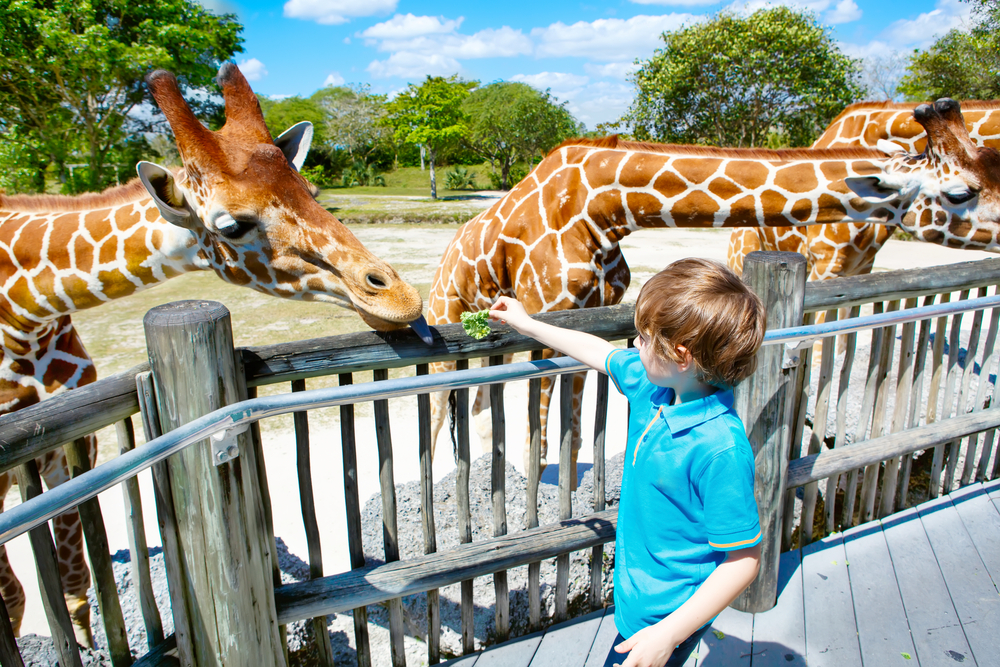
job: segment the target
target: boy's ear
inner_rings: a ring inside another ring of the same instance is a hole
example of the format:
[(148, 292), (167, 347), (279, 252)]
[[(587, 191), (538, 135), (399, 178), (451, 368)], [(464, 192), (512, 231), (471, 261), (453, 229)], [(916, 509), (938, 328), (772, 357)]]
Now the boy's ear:
[(693, 363), (693, 357), (689, 350), (684, 345), (675, 345), (675, 351), (682, 361), (677, 364), (679, 372), (685, 372)]

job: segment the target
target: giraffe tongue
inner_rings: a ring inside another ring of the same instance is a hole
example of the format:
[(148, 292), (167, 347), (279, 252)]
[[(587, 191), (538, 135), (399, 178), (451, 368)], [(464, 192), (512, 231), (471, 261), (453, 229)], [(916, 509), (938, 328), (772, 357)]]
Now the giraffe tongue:
[(433, 335), (424, 317), (422, 315), (416, 319), (408, 323), (408, 324), (421, 339), (426, 344), (431, 345), (433, 342)]

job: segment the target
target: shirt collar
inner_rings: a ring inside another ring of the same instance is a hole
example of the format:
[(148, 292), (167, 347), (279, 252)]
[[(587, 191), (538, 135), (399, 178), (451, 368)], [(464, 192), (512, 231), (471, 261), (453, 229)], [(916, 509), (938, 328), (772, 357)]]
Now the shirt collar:
[[(714, 393), (702, 398), (674, 405), (664, 404), (661, 413), (671, 432), (676, 433), (692, 428), (715, 418), (731, 409), (734, 403), (734, 395), (731, 389), (720, 389)], [(669, 389), (670, 399), (673, 400), (673, 391)]]

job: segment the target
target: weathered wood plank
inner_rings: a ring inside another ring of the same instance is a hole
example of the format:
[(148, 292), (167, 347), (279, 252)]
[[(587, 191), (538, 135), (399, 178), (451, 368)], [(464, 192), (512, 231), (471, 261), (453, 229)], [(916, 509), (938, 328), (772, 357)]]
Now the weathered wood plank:
[(802, 570), (805, 614), (806, 660), (809, 667), (860, 667), (862, 663), (860, 647), (856, 632), (856, 623), (842, 534), (836, 534), (803, 548)]
[(20, 654), (6, 605), (0, 594), (0, 664), (11, 667), (24, 667), (24, 663)]
[(177, 657), (178, 652), (176, 635), (172, 634), (164, 638), (164, 641), (141, 656), (133, 663), (133, 667), (178, 667), (183, 664)]
[[(433, 446), (431, 432), (430, 394), (419, 394), (417, 398), (418, 414), (418, 445), (421, 500), (421, 519), (425, 554), (431, 554), (437, 551), (436, 540), (436, 531), (433, 507)], [(437, 664), (440, 660), (440, 592), (436, 589), (427, 590), (427, 643), (429, 664)], [(417, 376), (426, 375), (430, 372), (428, 364), (419, 364), (416, 368)]]
[(475, 662), (476, 667), (528, 667), (543, 637), (543, 633), (539, 632), (520, 637), (504, 643), (496, 645), (479, 654), (479, 659)]
[(753, 667), (805, 667), (806, 644), (805, 639), (803, 587), (801, 561), (801, 552), (799, 549), (782, 553), (779, 569), (778, 599), (774, 608), (754, 615), (753, 627), (752, 662)]
[[(836, 411), (836, 429), (834, 445), (835, 450), (844, 446), (847, 441), (847, 430), (846, 425), (849, 397), (850, 378), (852, 373), (856, 352), (857, 332), (843, 336), (845, 350), (838, 385), (838, 393)], [(827, 481), (827, 488), (835, 490), (828, 493), (827, 506), (826, 531), (829, 535), (834, 531), (836, 523), (836, 490), (839, 486), (839, 475), (835, 474)], [(848, 313), (848, 318), (857, 317), (861, 308), (855, 305)], [(850, 516), (846, 506), (853, 507), (853, 498), (849, 498), (842, 508), (845, 516)]]
[[(529, 380), (528, 400), (529, 446), (529, 457), (526, 487), (526, 510), (525, 529), (538, 527), (538, 492), (541, 470), (540, 460), (541, 456), (541, 417), (540, 413), (541, 393), (541, 379)], [(538, 631), (541, 625), (540, 582), (540, 562), (528, 564), (528, 593), (529, 627), (532, 631)], [(536, 361), (542, 358), (542, 351), (535, 351), (531, 353), (531, 360)]]
[(581, 667), (587, 659), (601, 625), (604, 614), (603, 609), (549, 628), (543, 636), (530, 663), (531, 667)]
[(317, 580), (285, 585), (275, 590), (279, 621), (283, 624), (315, 616), (343, 611), (362, 605), (374, 604), (393, 598), (422, 592), (463, 580), (553, 557), (562, 552), (584, 549), (614, 540), (614, 533), (617, 523), (617, 509), (612, 509), (531, 530), (463, 545), (455, 549), (399, 562), (366, 567)]
[(952, 493), (951, 499), (976, 547), (977, 551), (992, 579), (994, 586), (1000, 588), (1000, 512), (990, 500), (983, 485), (974, 484)]
[(1000, 634), (996, 631), (1000, 620), (1000, 596), (972, 540), (950, 498), (944, 497), (917, 507), (921, 523), (932, 548), (966, 638), (978, 664), (986, 664), (1000, 656)]
[[(471, 465), (469, 411), (469, 389), (460, 389), (455, 391), (456, 410), (455, 421), (457, 456), (456, 493), (458, 514), (457, 518), (459, 538), (461, 545), (472, 542), (472, 535), (469, 482)], [(474, 607), (474, 581), (466, 580), (461, 583), (461, 613), (463, 653), (472, 654), (475, 648)], [(456, 370), (467, 370), (468, 360), (456, 360)]]
[(879, 523), (871, 522), (844, 532), (845, 559), (849, 564), (850, 582), (857, 622), (858, 639), (865, 664), (876, 665), (901, 665), (908, 664), (902, 653), (915, 657), (916, 653), (907, 623), (888, 548)]
[[(506, 447), (505, 416), (503, 392), (504, 384), (494, 384), (489, 387), (491, 411), (492, 435), (491, 491), (494, 537), (507, 535), (506, 500)], [(507, 574), (506, 569), (492, 574), (496, 599), (495, 614), (495, 627), (498, 640), (503, 641), (509, 637), (510, 625), (510, 605)], [(489, 358), (490, 366), (502, 364), (504, 360), (503, 355), (494, 355)]]
[(916, 651), (916, 657), (920, 664), (940, 664), (941, 656), (948, 656), (953, 651), (965, 659), (972, 655), (940, 571), (935, 567), (926, 567), (936, 561), (916, 510), (912, 508), (886, 518), (881, 521), (911, 633)]
[[(558, 492), (560, 520), (570, 519), (572, 515), (572, 491), (576, 486), (576, 472), (572, 454), (572, 432), (573, 410), (572, 399), (574, 374), (565, 374), (560, 377), (559, 389), (560, 399), (560, 434)], [(556, 559), (557, 576), (556, 580), (554, 621), (559, 622), (567, 619), (569, 576), (569, 554), (560, 554)]]
[(800, 486), (810, 482), (907, 453), (927, 448), (960, 437), (1000, 426), (1000, 407), (971, 413), (947, 420), (870, 440), (842, 448), (795, 460), (789, 463), (786, 482), (789, 487)]
[(479, 652), (466, 655), (441, 663), (442, 667), (472, 667), (477, 663), (480, 656)]
[(698, 649), (699, 656), (697, 660), (698, 667), (729, 667), (749, 663), (745, 656), (749, 656), (752, 650), (753, 614), (741, 612), (728, 606), (713, 622), (710, 629), (704, 636)]
[(604, 667), (609, 652), (613, 649), (614, 641), (617, 637), (618, 633), (614, 620), (614, 606), (610, 606), (604, 609), (604, 614), (596, 634), (584, 667)]
[(879, 300), (906, 299), (936, 293), (949, 292), (995, 284), (1000, 280), (1000, 259), (988, 259), (934, 267), (922, 267), (917, 269), (811, 282), (806, 291), (804, 306), (806, 310), (810, 311), (859, 305)]
[[(595, 512), (604, 511), (606, 503), (605, 474), (605, 442), (607, 421), (609, 390), (609, 377), (605, 374), (599, 373), (597, 377), (597, 388), (594, 441), (594, 465), (593, 469), (594, 491), (593, 500)], [(599, 609), (603, 604), (603, 545), (599, 545), (592, 548), (591, 561), (591, 572), (590, 601), (592, 609)]]

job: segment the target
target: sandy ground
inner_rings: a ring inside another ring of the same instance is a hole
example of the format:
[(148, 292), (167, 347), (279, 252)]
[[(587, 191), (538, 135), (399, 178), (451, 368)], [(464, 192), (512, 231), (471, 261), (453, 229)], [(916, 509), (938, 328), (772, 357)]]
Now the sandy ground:
[[(320, 525), (326, 574), (347, 570), (349, 565), (346, 543), (338, 409), (311, 412), (313, 480)], [(265, 455), (277, 532), (292, 552), (305, 559), (307, 550), (300, 514), (295, 466), (295, 448), (290, 416), (271, 419), (263, 424)], [(725, 261), (729, 232), (720, 230), (645, 230), (625, 238), (621, 244), (633, 274), (632, 288), (626, 298), (634, 300), (639, 287), (648, 277), (673, 260), (693, 255)], [(410, 228), (404, 225), (355, 225), (354, 232), (371, 250), (395, 264), (406, 267), (403, 276), (415, 284), (428, 284), (441, 254), (454, 234), (455, 226)], [(876, 271), (939, 265), (990, 257), (990, 253), (956, 250), (917, 243), (890, 241), (878, 256)], [(395, 479), (397, 483), (418, 479), (415, 397), (390, 401), (391, 424), (395, 461)], [(378, 463), (371, 404), (356, 408), (356, 428), (358, 440), (358, 484), (362, 503), (378, 491)], [(39, 599), (27, 535), (7, 545), (13, 567), (28, 591), (29, 602), (21, 633), (49, 634)], [(505, 393), (509, 459), (523, 473), (522, 450), (526, 432), (526, 382), (509, 385)], [(115, 488), (100, 495), (112, 552), (127, 548), (122, 492)], [(607, 453), (609, 457), (623, 450), (624, 443), (625, 403), (615, 391), (611, 395)], [(149, 545), (159, 545), (149, 472), (140, 475)], [(449, 438), (442, 432), (434, 467), (435, 480), (441, 478), (454, 468)], [(584, 441), (579, 475), (592, 465), (593, 418), (584, 416)], [(557, 478), (557, 452), (553, 450), (542, 482), (554, 484)], [(596, 384), (591, 377), (587, 384), (586, 405), (593, 405)], [(287, 326), (287, 340), (298, 339), (295, 325)], [(474, 434), (472, 449), (474, 458), (482, 452)], [(17, 502), (16, 490), (5, 499), (8, 507)], [(551, 432), (557, 442), (558, 424), (552, 423)], [(112, 442), (113, 435), (102, 435), (102, 449), (105, 441)], [(104, 359), (95, 354), (99, 370)], [(179, 298), (206, 297), (202, 293)], [(115, 345), (113, 354), (125, 354)], [(137, 354), (143, 357), (140, 339)], [(111, 454), (102, 450), (102, 459)]]

